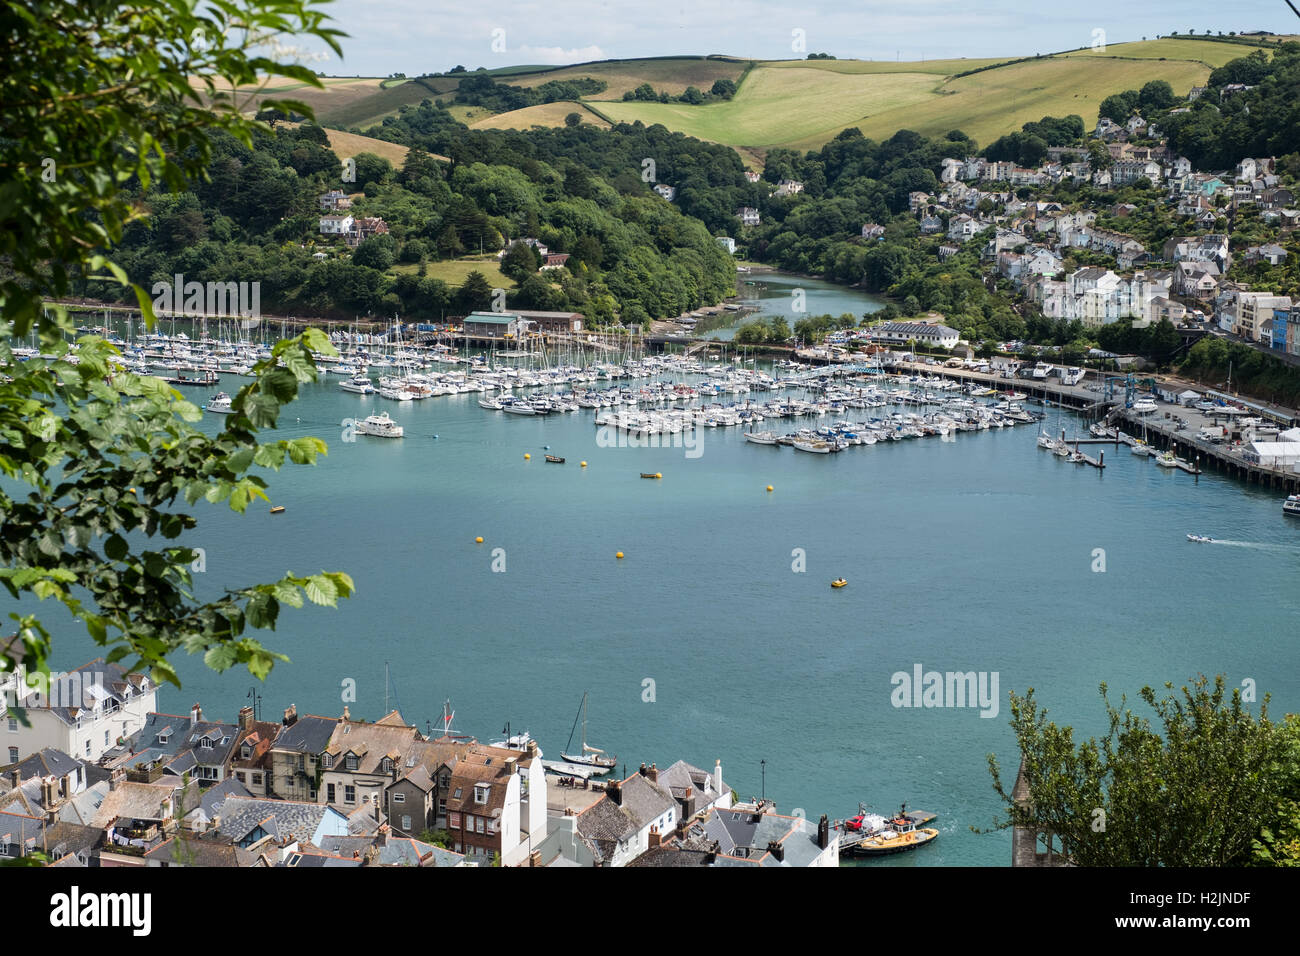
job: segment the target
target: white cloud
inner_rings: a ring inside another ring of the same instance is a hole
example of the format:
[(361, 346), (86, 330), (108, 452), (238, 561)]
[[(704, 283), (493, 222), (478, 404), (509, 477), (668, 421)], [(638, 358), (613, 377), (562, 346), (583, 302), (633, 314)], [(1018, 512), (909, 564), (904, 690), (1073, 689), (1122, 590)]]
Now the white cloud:
[(566, 50), (560, 47), (534, 47), (525, 45), (508, 52), (515, 54), (512, 58), (523, 64), (569, 64), (610, 58), (599, 46), (594, 45)]

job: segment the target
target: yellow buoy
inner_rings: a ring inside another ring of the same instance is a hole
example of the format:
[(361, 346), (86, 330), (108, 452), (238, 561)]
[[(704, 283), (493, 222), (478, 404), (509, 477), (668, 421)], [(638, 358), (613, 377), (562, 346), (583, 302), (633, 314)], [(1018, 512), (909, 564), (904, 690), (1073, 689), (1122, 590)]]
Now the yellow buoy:
[(583, 460), (580, 464), (580, 467), (584, 467), (583, 468), (587, 467), (587, 462)]
[(616, 553), (616, 559), (621, 559), (624, 557), (624, 553), (620, 551), (619, 551), (617, 552)]
[(661, 479), (662, 477), (662, 473), (656, 473), (656, 478)]
[(525, 453), (524, 457), (526, 461), (531, 459), (531, 455), (529, 453)]
[(478, 536), (477, 538), (476, 536), (475, 542), (479, 544), (483, 543), (484, 539), (482, 536)]
[(768, 492), (772, 492), (774, 490), (773, 486), (769, 484), (765, 487)]

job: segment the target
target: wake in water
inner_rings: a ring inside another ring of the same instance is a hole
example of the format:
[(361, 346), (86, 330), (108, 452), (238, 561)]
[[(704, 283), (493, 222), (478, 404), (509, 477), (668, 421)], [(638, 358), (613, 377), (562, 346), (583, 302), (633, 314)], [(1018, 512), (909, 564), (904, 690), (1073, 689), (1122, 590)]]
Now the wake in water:
[(1263, 542), (1253, 542), (1222, 539), (1212, 539), (1206, 543), (1247, 548), (1300, 554), (1300, 546), (1267, 543)]

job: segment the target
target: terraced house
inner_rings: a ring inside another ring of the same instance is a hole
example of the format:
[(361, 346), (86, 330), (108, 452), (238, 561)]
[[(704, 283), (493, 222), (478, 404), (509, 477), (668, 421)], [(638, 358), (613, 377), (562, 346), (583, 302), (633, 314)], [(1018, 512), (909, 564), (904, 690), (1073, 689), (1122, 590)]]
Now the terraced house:
[(533, 850), (547, 838), (546, 800), (547, 787), (544, 769), (535, 744), (531, 742), (528, 751), (486, 746), (472, 746), (456, 765), (450, 776), (447, 803), (448, 829), (452, 837), (454, 849), (473, 861), (488, 863), (498, 856), (503, 866), (517, 865), (528, 860)]

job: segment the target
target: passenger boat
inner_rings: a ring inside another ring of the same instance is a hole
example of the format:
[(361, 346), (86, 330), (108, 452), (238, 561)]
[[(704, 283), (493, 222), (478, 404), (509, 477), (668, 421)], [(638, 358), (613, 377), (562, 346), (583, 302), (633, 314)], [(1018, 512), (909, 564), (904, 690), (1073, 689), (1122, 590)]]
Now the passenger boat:
[(546, 455), (545, 460), (550, 463), (565, 463), (565, 458), (551, 455)]
[(1192, 542), (1205, 543), (1214, 543), (1215, 539), (1209, 536), (1187, 533), (1187, 539)]
[(232, 414), (232, 398), (226, 392), (220, 392), (212, 397), (204, 407), (205, 411), (217, 414)]
[(847, 585), (847, 580), (843, 578), (837, 578), (831, 582), (831, 588), (841, 588)]
[(1290, 495), (1283, 503), (1283, 511), (1284, 515), (1300, 516), (1300, 495)]
[(376, 437), (393, 438), (401, 438), (404, 434), (403, 427), (393, 422), (386, 412), (379, 415), (371, 415), (357, 423), (356, 429), (358, 433)]

